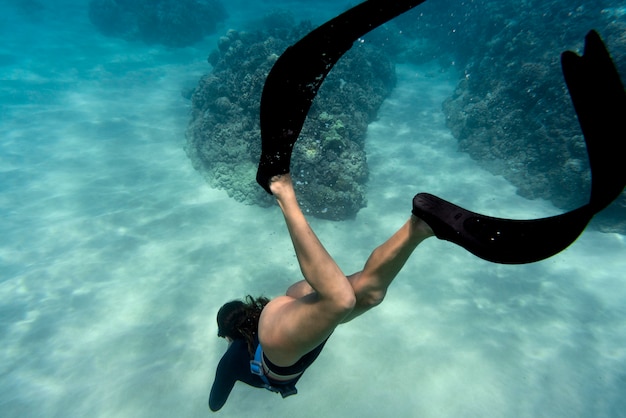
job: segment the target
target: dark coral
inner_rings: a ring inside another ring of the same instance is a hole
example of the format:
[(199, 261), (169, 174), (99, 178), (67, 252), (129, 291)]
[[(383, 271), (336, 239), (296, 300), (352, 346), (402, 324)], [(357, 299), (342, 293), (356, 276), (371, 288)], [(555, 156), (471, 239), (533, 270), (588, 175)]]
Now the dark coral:
[[(224, 189), (234, 198), (243, 202), (265, 206), (272, 204), (273, 200), (255, 181), (256, 168), (260, 154), (259, 105), (264, 81), (272, 66), (280, 54), (313, 28), (305, 22), (296, 25), (290, 15), (280, 13), (268, 16), (262, 29), (246, 32), (230, 31), (218, 41), (218, 49), (208, 56), (214, 70), (201, 79), (192, 97), (192, 118), (188, 127), (186, 150), (195, 167), (202, 172), (210, 185)], [(379, 49), (365, 44), (360, 44), (345, 55), (331, 72), (319, 91), (294, 149), (291, 170), (302, 207), (306, 213), (322, 218), (338, 220), (354, 217), (358, 210), (366, 205), (365, 184), (368, 174), (364, 143), (367, 126), (375, 117), (378, 109), (395, 84), (395, 70), (393, 65)]]
[(171, 47), (184, 47), (200, 41), (203, 37), (216, 31), (217, 25), (228, 16), (220, 0), (91, 0), (89, 4), (89, 16), (92, 23), (105, 35), (119, 37), (128, 40), (140, 40), (149, 44), (161, 44)]
[[(560, 53), (567, 49), (581, 50), (585, 33), (595, 27), (604, 38), (622, 75), (626, 75), (626, 23), (622, 6), (615, 1), (585, 0), (571, 6), (561, 1), (526, 0), (514, 8), (510, 3), (493, 0), (479, 0), (471, 2), (447, 2), (445, 13), (441, 5), (433, 5), (433, 14), (425, 13), (412, 21), (401, 19), (398, 23), (408, 35), (426, 37), (425, 44), (439, 46), (426, 49), (432, 54), (452, 58), (460, 67), (462, 75), (455, 92), (443, 105), (449, 127), (459, 143), (460, 148), (492, 172), (502, 175), (517, 187), (520, 195), (529, 198), (542, 198), (552, 201), (558, 208), (571, 209), (587, 202), (589, 198), (590, 174), (584, 141), (560, 69)], [(625, 232), (626, 195), (622, 195), (612, 207), (599, 215), (596, 223), (601, 229)]]

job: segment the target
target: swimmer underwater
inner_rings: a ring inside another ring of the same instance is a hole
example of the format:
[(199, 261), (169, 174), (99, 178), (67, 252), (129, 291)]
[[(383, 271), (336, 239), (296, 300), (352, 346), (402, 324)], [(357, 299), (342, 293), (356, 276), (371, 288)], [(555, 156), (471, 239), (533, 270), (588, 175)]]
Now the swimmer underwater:
[[(218, 366), (209, 401), (210, 410), (217, 411), (223, 406), (237, 379), (254, 387), (269, 387), (285, 396), (296, 393), (295, 385), (305, 370), (317, 358), (328, 338), (339, 324), (346, 323), (382, 302), (387, 289), (415, 248), (425, 239), (433, 235), (432, 230), (422, 221), (413, 215), (393, 236), (372, 252), (362, 271), (346, 276), (321, 244), (306, 220), (297, 201), (290, 174), (272, 177), (270, 187), (284, 215), (304, 279), (288, 288), (285, 296), (280, 296), (270, 301), (264, 298), (255, 299), (249, 296), (245, 302), (233, 301), (224, 305), (218, 312), (218, 336), (226, 338), (230, 344)], [(263, 350), (256, 358), (259, 375), (251, 372), (250, 362), (254, 357), (259, 346)], [(267, 378), (267, 383), (262, 379), (262, 375)]]
[(298, 393), (295, 386), (305, 371), (316, 359), (337, 326), (348, 322), (382, 302), (388, 288), (418, 245), (432, 235), (455, 243), (482, 258), (496, 263), (517, 264), (539, 261), (556, 254), (571, 244), (582, 232), (592, 217), (619, 196), (626, 185), (626, 171), (621, 168), (622, 143), (626, 138), (626, 94), (613, 63), (598, 34), (592, 31), (587, 35), (583, 57), (567, 51), (562, 56), (562, 68), (587, 146), (592, 174), (592, 190), (589, 203), (577, 209), (552, 217), (530, 220), (515, 220), (490, 217), (471, 212), (429, 194), (421, 193), (414, 197), (412, 215), (387, 241), (373, 250), (362, 270), (350, 275), (344, 274), (311, 229), (298, 203), (289, 171), (291, 152), (317, 90), (334, 64), (359, 37), (392, 18), (420, 4), (425, 0), (368, 0), (319, 27), (286, 51), (275, 64), (266, 81), (261, 102), (262, 153), (256, 180), (267, 192), (274, 195), (283, 214), (304, 279), (288, 288), (285, 295), (273, 299), (248, 297), (243, 301), (232, 301), (222, 305), (217, 314), (218, 336), (226, 339), (230, 345), (218, 364), (209, 400), (210, 410), (217, 411), (223, 407), (237, 380), (258, 388), (266, 388), (285, 397)]

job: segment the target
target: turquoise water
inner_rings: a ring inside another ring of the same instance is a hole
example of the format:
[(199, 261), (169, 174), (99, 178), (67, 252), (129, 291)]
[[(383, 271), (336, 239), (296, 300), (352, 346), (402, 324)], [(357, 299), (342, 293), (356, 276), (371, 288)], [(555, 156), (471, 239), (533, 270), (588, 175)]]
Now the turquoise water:
[[(210, 414), (206, 404), (216, 365), (227, 346), (216, 334), (215, 313), (223, 302), (248, 294), (279, 295), (300, 275), (279, 209), (242, 205), (208, 186), (192, 167), (183, 149), (191, 104), (180, 94), (211, 69), (205, 60), (223, 32), (278, 6), (292, 10), (297, 18), (310, 18), (319, 23), (343, 10), (330, 2), (228, 2), (229, 18), (217, 33), (192, 46), (175, 49), (106, 37), (97, 32), (87, 17), (87, 1), (62, 0), (53, 4), (21, 1), (2, 2), (0, 22), (0, 410), (3, 417), (198, 417)], [(421, 246), (395, 281), (383, 305), (336, 331), (320, 357), (298, 384), (299, 394), (288, 399), (237, 384), (221, 416), (296, 417), (611, 417), (626, 416), (626, 279), (625, 237), (588, 230), (568, 249), (552, 259), (521, 267), (489, 264), (448, 243), (431, 239)], [(425, 190), (482, 213), (527, 219), (559, 213), (548, 201), (522, 199), (509, 182), (482, 169), (461, 151), (446, 127), (440, 103), (454, 91), (459, 75), (455, 69), (431, 64), (397, 66), (398, 85), (369, 128), (366, 149), (371, 170), (367, 205), (354, 220), (335, 222), (311, 219), (313, 228), (347, 274), (360, 269), (370, 252), (408, 218), (413, 194)]]

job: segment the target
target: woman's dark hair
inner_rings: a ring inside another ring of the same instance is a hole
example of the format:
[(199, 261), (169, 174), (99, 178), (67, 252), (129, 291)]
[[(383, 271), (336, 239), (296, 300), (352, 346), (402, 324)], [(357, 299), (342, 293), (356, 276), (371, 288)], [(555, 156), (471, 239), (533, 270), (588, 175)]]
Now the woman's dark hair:
[(247, 294), (244, 301), (236, 300), (224, 304), (217, 313), (218, 337), (228, 337), (232, 339), (242, 339), (246, 341), (250, 355), (253, 356), (255, 349), (255, 339), (257, 334), (259, 318), (262, 310), (269, 301), (269, 299), (264, 297), (255, 298)]

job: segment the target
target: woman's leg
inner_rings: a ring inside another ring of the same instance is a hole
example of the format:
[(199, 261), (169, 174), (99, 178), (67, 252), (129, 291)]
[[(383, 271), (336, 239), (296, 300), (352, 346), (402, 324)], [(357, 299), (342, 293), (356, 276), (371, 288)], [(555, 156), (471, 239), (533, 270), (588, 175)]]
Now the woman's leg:
[[(344, 318), (342, 322), (347, 322), (381, 303), (389, 286), (414, 250), (423, 240), (433, 235), (432, 230), (419, 218), (413, 216), (391, 237), (383, 244), (374, 250), (367, 261), (363, 270), (348, 277), (356, 297), (356, 305), (349, 315)], [(305, 281), (300, 281), (291, 286), (287, 291), (287, 295), (298, 298), (316, 291)]]
[(400, 271), (414, 250), (423, 240), (434, 235), (431, 228), (422, 220), (412, 215), (410, 219), (393, 235), (384, 243), (373, 251), (365, 264), (363, 270), (352, 275), (348, 278), (353, 288), (357, 300), (354, 308), (351, 312), (342, 322), (347, 322), (381, 303), (385, 296), (388, 287)]
[(306, 220), (297, 202), (290, 175), (288, 174), (273, 178), (270, 187), (283, 213), (295, 250), (302, 273), (314, 292), (298, 298), (283, 296), (272, 300), (264, 309), (259, 322), (259, 338), (267, 357), (278, 366), (288, 366), (294, 363), (302, 356), (313, 349), (327, 338), (335, 328), (351, 312), (355, 302), (355, 296), (350, 282), (321, 244)]

